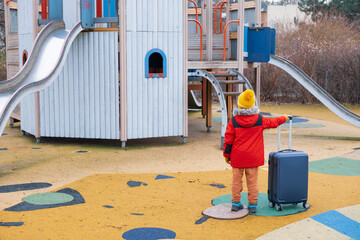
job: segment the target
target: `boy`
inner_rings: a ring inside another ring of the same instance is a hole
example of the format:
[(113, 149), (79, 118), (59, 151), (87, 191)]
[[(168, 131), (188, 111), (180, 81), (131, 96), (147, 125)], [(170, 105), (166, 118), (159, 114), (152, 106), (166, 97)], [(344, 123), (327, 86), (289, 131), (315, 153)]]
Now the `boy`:
[(233, 112), (234, 117), (228, 123), (225, 135), (225, 139), (223, 155), (225, 158), (226, 163), (230, 164), (233, 168), (232, 191), (232, 211), (238, 211), (245, 207), (240, 203), (241, 193), (243, 189), (242, 182), (242, 178), (245, 171), (248, 190), (249, 212), (252, 213), (256, 213), (258, 192), (257, 180), (258, 178), (258, 167), (264, 165), (264, 150), (263, 129), (276, 128), (288, 120), (288, 116), (283, 116), (275, 118), (266, 118), (260, 115), (258, 107), (255, 106), (255, 99), (254, 92), (249, 89), (241, 93), (238, 99), (238, 108), (235, 108)]

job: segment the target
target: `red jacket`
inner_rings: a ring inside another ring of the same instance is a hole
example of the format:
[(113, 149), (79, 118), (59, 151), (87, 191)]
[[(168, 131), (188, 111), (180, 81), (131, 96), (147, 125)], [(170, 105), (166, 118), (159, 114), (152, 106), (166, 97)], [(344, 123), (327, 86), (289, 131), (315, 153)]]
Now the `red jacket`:
[(286, 122), (286, 118), (283, 116), (275, 118), (267, 118), (255, 113), (254, 115), (238, 115), (229, 120), (226, 131), (225, 136), (224, 150), (223, 153), (224, 157), (229, 157), (231, 162), (231, 166), (235, 168), (245, 168), (256, 167), (264, 165), (264, 150), (263, 129), (276, 128), (280, 125)]

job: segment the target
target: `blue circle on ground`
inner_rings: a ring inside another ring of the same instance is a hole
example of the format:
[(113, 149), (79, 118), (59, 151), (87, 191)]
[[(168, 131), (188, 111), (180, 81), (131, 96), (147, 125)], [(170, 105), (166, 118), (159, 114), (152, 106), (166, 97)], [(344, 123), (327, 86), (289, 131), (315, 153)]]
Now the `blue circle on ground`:
[(127, 240), (151, 240), (170, 239), (175, 239), (176, 235), (176, 233), (170, 230), (159, 228), (136, 228), (125, 232), (122, 236), (123, 238)]
[[(258, 203), (257, 210), (256, 214), (252, 214), (250, 215), (261, 216), (282, 216), (295, 214), (303, 212), (307, 210), (303, 207), (302, 203), (296, 204), (281, 204), (281, 206), (283, 210), (282, 211), (278, 211), (274, 208), (269, 207), (268, 195), (264, 193), (259, 193), (258, 196)], [(231, 194), (226, 194), (228, 195), (223, 195), (216, 198), (212, 200), (212, 204), (215, 206), (221, 204), (231, 203)], [(241, 203), (246, 206), (250, 205), (247, 199), (247, 193), (242, 193), (241, 196)]]

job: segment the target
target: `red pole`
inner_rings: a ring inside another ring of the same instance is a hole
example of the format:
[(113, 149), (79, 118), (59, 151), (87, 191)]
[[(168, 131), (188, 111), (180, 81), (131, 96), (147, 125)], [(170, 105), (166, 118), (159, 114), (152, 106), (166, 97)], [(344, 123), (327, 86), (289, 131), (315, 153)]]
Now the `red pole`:
[(42, 19), (48, 19), (47, 11), (48, 1), (49, 0), (41, 0), (41, 13)]
[(225, 62), (226, 56), (226, 30), (227, 26), (231, 23), (236, 22), (239, 24), (240, 20), (239, 22), (239, 18), (238, 20), (232, 20), (228, 22), (225, 26), (224, 31), (224, 42), (223, 55), (223, 59)]
[(202, 62), (203, 58), (203, 42), (202, 38), (203, 34), (202, 26), (201, 26), (200, 22), (194, 19), (188, 19), (188, 21), (192, 21), (196, 22), (197, 26), (198, 24), (200, 28), (200, 59)]
[(225, 2), (222, 3), (220, 9), (220, 34), (222, 34), (222, 14), (223, 6), (225, 3), (229, 3), (225, 1)]
[[(195, 12), (196, 18), (197, 21), (198, 19), (198, 7), (195, 1), (191, 0), (187, 0), (191, 2), (195, 5), (196, 14)], [(196, 24), (196, 35), (198, 32), (198, 27)]]
[(99, 18), (103, 17), (102, 16), (102, 10), (103, 12), (102, 7), (102, 0), (96, 0), (96, 16)]
[(217, 3), (215, 7), (215, 12), (214, 16), (215, 14), (214, 21), (214, 32), (216, 35), (216, 29), (217, 17), (217, 13), (218, 5), (223, 3), (228, 1), (221, 1)]

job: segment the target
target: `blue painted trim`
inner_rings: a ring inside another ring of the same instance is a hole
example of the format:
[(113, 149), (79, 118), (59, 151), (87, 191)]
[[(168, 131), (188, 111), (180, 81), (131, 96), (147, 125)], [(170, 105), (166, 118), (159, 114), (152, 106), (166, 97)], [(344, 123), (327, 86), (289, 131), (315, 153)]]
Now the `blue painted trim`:
[(63, 20), (63, 0), (49, 0), (49, 6), (48, 4), (49, 12), (49, 21), (58, 20)]
[[(155, 48), (148, 51), (145, 57), (145, 77), (148, 78), (166, 78), (167, 76), (167, 59), (165, 54), (161, 49)], [(152, 53), (158, 53), (162, 56), (163, 60), (163, 73), (161, 77), (159, 74), (154, 74), (151, 76), (150, 77), (149, 70), (149, 59)]]
[(81, 24), (84, 29), (94, 29), (95, 27), (95, 21), (94, 23), (95, 15), (95, 11), (94, 0), (81, 0), (80, 3), (81, 20)]
[(311, 218), (337, 231), (354, 239), (360, 239), (360, 223), (351, 219), (340, 213), (334, 210), (333, 210), (311, 217)]
[(109, 0), (103, 0), (103, 17), (116, 17), (117, 16), (116, 11), (116, 0), (110, 0), (110, 16), (109, 15)]
[(270, 54), (272, 55), (276, 55), (276, 29), (272, 28), (270, 28), (271, 37), (270, 42), (271, 40), (271, 45)]

